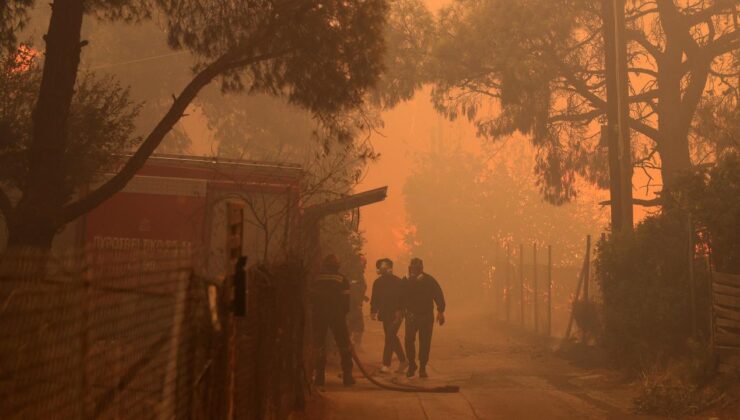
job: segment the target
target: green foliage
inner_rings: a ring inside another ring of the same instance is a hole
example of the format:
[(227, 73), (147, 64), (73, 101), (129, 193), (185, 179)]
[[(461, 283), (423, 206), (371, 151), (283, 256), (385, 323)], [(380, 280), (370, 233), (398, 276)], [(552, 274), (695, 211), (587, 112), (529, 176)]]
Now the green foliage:
[(28, 11), (32, 6), (35, 0), (4, 0), (2, 6), (0, 6), (0, 48), (6, 51), (14, 51), (17, 46), (17, 34), (25, 27), (28, 22)]
[(679, 184), (679, 191), (675, 194), (679, 204), (690, 211), (698, 225), (707, 232), (708, 236), (704, 237), (712, 252), (712, 260), (717, 271), (740, 274), (740, 155), (734, 151), (730, 151), (719, 158), (716, 164), (708, 168), (698, 170), (691, 174), (684, 177)]
[(593, 31), (592, 16), (581, 0), (561, 0), (514, 1), (506, 0), (480, 1), (458, 0), (442, 11), (440, 19), (440, 37), (434, 51), (435, 61), (433, 99), (435, 106), (449, 118), (465, 117), (477, 126), (478, 135), (498, 141), (517, 132), (527, 134), (538, 149), (535, 161), (536, 181), (544, 197), (552, 203), (562, 204), (576, 197), (576, 175), (589, 176), (594, 168), (588, 165), (595, 151), (593, 142), (583, 142), (589, 123), (597, 116), (569, 121), (556, 121), (551, 117), (558, 115), (589, 113), (591, 109), (588, 101), (574, 100), (574, 92), (561, 87), (562, 67), (576, 64), (568, 61), (578, 61), (565, 52), (570, 50), (577, 51), (578, 33)]
[[(688, 264), (688, 245), (689, 233), (686, 213), (679, 210), (666, 210), (661, 213), (647, 218), (639, 224), (631, 236), (614, 235), (598, 243), (595, 266), (596, 278), (600, 284), (603, 295), (603, 314), (604, 328), (603, 343), (621, 366), (632, 370), (667, 360), (672, 356), (686, 354), (688, 340), (691, 336), (691, 299)], [(708, 278), (701, 262), (694, 260), (697, 303), (697, 323), (701, 337), (707, 337), (708, 289)]]
[(602, 332), (602, 326), (600, 308), (596, 303), (590, 300), (579, 300), (573, 303), (573, 318), (580, 331), (582, 331), (585, 337), (598, 338)]
[[(370, 0), (357, 2), (314, 0), (294, 2), (256, 0), (224, 3), (220, 0), (155, 0), (167, 20), (167, 33), (170, 46), (175, 49), (187, 49), (198, 57), (201, 67), (226, 56), (234, 65), (224, 71), (222, 88), (226, 90), (243, 90), (285, 96), (289, 101), (318, 113), (331, 113), (360, 105), (366, 88), (374, 84), (382, 68), (382, 35), (388, 6), (386, 0)], [(265, 56), (267, 60), (254, 60)]]
[[(599, 147), (600, 126), (606, 123), (606, 72), (601, 3), (587, 0), (454, 0), (441, 11), (437, 30), (438, 38), (432, 51), (431, 77), (434, 105), (449, 118), (466, 118), (476, 125), (480, 136), (494, 140), (503, 139), (515, 132), (524, 133), (538, 149), (535, 166), (541, 193), (550, 203), (561, 204), (577, 197), (579, 177), (605, 188), (608, 177), (605, 152)], [(687, 138), (693, 134), (688, 123), (695, 119), (698, 104), (713, 95), (737, 96), (737, 28), (731, 17), (737, 13), (734, 1), (702, 2), (675, 2), (658, 7), (648, 0), (626, 1), (627, 50), (630, 87), (630, 116), (635, 138), (633, 152), (636, 165), (654, 166), (653, 157), (660, 156), (666, 185), (691, 161)], [(695, 66), (679, 66), (681, 54), (689, 56), (696, 52), (712, 59), (697, 61)], [(674, 71), (663, 71), (674, 64), (676, 77), (688, 83), (673, 83)], [(668, 63), (663, 59), (675, 53), (675, 61)], [(705, 23), (713, 28), (707, 35), (703, 29)], [(683, 19), (688, 16), (702, 16), (702, 19)], [(713, 128), (705, 124), (704, 132)]]
[[(123, 87), (111, 77), (85, 72), (78, 79), (70, 114), (70, 138), (63, 157), (66, 177), (64, 184), (66, 189), (65, 194), (70, 195), (76, 189), (92, 181), (99, 172), (114, 162), (120, 154), (126, 152), (140, 140), (133, 136), (134, 122), (140, 107), (131, 101), (128, 89)], [(22, 189), (28, 172), (27, 154), (31, 140), (32, 111), (37, 98), (41, 75), (41, 71), (38, 61), (30, 47), (25, 47), (16, 54), (0, 55), (2, 66), (0, 70), (0, 97), (6, 98), (0, 104), (0, 137), (3, 141), (0, 157), (0, 181), (4, 185)]]
[[(85, 67), (85, 46), (103, 39), (104, 29), (88, 32), (85, 38), (78, 32), (79, 26), (95, 20), (103, 26), (125, 23), (138, 25), (155, 19), (164, 28), (159, 34), (166, 39), (169, 48), (189, 53), (192, 59), (191, 73), (165, 106), (159, 97), (160, 112), (154, 112), (153, 125), (144, 130), (144, 140), (116, 175), (76, 201), (71, 201), (71, 187), (65, 183), (76, 176), (73, 172), (85, 166), (71, 164), (62, 153), (27, 153), (28, 173), (14, 172), (22, 197), (15, 203), (3, 192), (0, 196), (0, 209), (8, 221), (11, 246), (26, 245), (50, 246), (54, 234), (66, 223), (89, 211), (126, 186), (190, 108), (202, 90), (215, 81), (220, 81), (222, 91), (275, 96), (308, 111), (330, 132), (343, 140), (352, 139), (346, 122), (355, 119), (350, 114), (363, 106), (368, 90), (377, 80), (382, 69), (383, 34), (388, 8), (388, 0), (309, 0), (305, 1), (261, 0), (228, 1), (214, 0), (73, 0), (57, 2), (37, 22), (37, 28), (44, 28), (49, 21), (61, 30), (46, 34), (46, 54), (38, 96), (42, 99), (28, 130), (9, 139), (7, 127), (3, 127), (3, 143), (20, 145), (27, 140), (29, 150), (74, 150), (75, 136), (83, 143), (110, 135), (116, 139), (127, 130), (111, 130), (119, 121), (107, 121), (128, 104), (128, 91), (117, 86), (112, 87), (119, 99), (94, 93), (103, 86), (88, 81), (79, 69)], [(83, 124), (97, 124), (106, 131), (104, 136), (86, 137), (79, 129), (70, 110), (75, 111), (73, 89), (83, 90), (89, 83), (92, 101), (101, 101), (101, 109), (79, 109)], [(17, 40), (19, 27), (3, 14), (2, 25), (10, 41)], [(28, 2), (13, 15), (23, 21), (26, 11), (36, 2)], [(60, 128), (52, 131), (39, 123), (51, 120)], [(168, 74), (151, 65), (143, 76), (157, 73)], [(127, 64), (147, 62), (150, 58), (138, 56)], [(125, 141), (137, 143), (131, 129)]]
[(411, 99), (415, 93), (429, 77), (429, 67), (432, 61), (431, 57), (435, 33), (435, 23), (432, 15), (421, 0), (391, 0), (390, 7), (385, 33), (386, 52), (384, 58), (384, 70), (377, 84), (371, 93), (373, 102), (385, 108), (390, 108), (403, 101)]
[[(740, 151), (740, 108), (737, 104), (740, 100), (740, 91), (735, 90), (734, 95), (711, 96), (702, 101), (699, 106), (695, 123), (695, 130), (698, 137), (698, 145), (702, 146), (710, 152), (714, 152), (718, 157), (728, 150)], [(740, 49), (736, 55), (736, 68), (740, 63)]]

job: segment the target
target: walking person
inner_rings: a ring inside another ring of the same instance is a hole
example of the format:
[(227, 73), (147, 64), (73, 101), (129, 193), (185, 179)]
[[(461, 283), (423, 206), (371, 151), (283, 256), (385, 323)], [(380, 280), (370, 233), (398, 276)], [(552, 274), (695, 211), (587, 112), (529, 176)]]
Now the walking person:
[(376, 271), (379, 276), (373, 284), (371, 303), (371, 319), (382, 321), (385, 340), (380, 373), (388, 373), (391, 369), (392, 356), (395, 352), (400, 364), (397, 372), (403, 372), (408, 364), (398, 334), (402, 320), (402, 315), (400, 298), (401, 288), (401, 279), (393, 274), (393, 262), (387, 258), (376, 261)]
[(353, 363), (351, 358), (350, 339), (346, 319), (350, 304), (350, 288), (348, 280), (339, 272), (340, 266), (339, 259), (334, 255), (328, 255), (323, 261), (321, 273), (314, 282), (312, 289), (313, 306), (312, 311), (313, 317), (314, 343), (317, 354), (315, 369), (314, 383), (319, 386), (323, 386), (325, 382), (326, 352), (326, 339), (328, 331), (332, 331), (339, 353), (341, 362), (343, 385), (348, 386), (354, 385), (355, 381), (352, 376)]
[(434, 308), (436, 304), (437, 314), (436, 319), (440, 326), (444, 325), (445, 299), (441, 288), (435, 278), (424, 272), (423, 261), (418, 258), (413, 258), (410, 263), (408, 277), (403, 280), (402, 285), (401, 303), (406, 315), (405, 344), (409, 364), (406, 376), (413, 377), (417, 372), (416, 353), (416, 340), (417, 334), (419, 345), (418, 362), (419, 378), (427, 378), (428, 374), (426, 369), (429, 358), (433, 328), (435, 320)]

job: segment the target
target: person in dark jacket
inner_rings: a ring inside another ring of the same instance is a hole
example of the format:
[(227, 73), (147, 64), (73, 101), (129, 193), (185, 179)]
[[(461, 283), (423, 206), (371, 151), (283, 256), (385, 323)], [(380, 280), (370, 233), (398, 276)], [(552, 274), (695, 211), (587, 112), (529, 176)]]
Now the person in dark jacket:
[(379, 276), (373, 284), (371, 303), (371, 317), (382, 322), (385, 338), (382, 360), (381, 374), (390, 372), (392, 356), (395, 353), (400, 363), (398, 371), (403, 372), (408, 365), (406, 357), (397, 334), (402, 322), (402, 316), (400, 299), (401, 287), (401, 280), (393, 274), (393, 262), (387, 258), (376, 261), (376, 270)]
[(415, 258), (410, 261), (408, 278), (403, 279), (401, 300), (406, 318), (405, 340), (406, 352), (409, 362), (407, 377), (413, 377), (417, 371), (415, 342), (417, 334), (419, 338), (419, 349), (418, 360), (419, 376), (424, 379), (428, 376), (426, 368), (429, 358), (434, 320), (434, 305), (437, 309), (437, 321), (440, 326), (444, 325), (445, 299), (441, 288), (436, 279), (424, 272), (422, 259)]
[(331, 330), (340, 354), (343, 382), (345, 386), (353, 386), (355, 382), (352, 376), (353, 363), (351, 358), (350, 341), (346, 319), (350, 303), (350, 287), (347, 278), (339, 273), (340, 264), (338, 258), (334, 255), (328, 255), (323, 261), (321, 273), (314, 282), (312, 290), (313, 300), (313, 317), (314, 343), (317, 353), (315, 369), (314, 384), (321, 386), (325, 384), (326, 349), (326, 339), (328, 331)]

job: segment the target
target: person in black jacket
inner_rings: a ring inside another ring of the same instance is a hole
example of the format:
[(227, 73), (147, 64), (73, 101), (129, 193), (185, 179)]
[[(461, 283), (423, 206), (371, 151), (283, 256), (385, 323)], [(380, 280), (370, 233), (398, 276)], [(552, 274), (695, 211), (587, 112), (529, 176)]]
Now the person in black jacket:
[(405, 343), (409, 365), (406, 376), (413, 377), (417, 371), (415, 342), (418, 333), (419, 339), (419, 375), (422, 379), (427, 377), (426, 365), (429, 359), (433, 327), (435, 319), (434, 314), (434, 305), (437, 309), (437, 321), (440, 326), (444, 325), (445, 300), (441, 287), (433, 277), (424, 272), (422, 259), (413, 258), (409, 266), (409, 276), (402, 281), (402, 306), (405, 310), (406, 318)]
[(343, 381), (345, 386), (353, 386), (355, 382), (352, 376), (353, 363), (351, 358), (350, 341), (346, 319), (350, 303), (350, 287), (347, 278), (339, 273), (340, 264), (338, 258), (334, 255), (328, 255), (323, 261), (321, 273), (313, 283), (313, 319), (314, 343), (317, 354), (315, 369), (314, 383), (320, 387), (325, 384), (326, 349), (326, 340), (328, 329), (332, 332), (340, 355)]
[(402, 315), (400, 303), (401, 280), (393, 274), (393, 262), (387, 258), (376, 261), (376, 270), (379, 276), (373, 284), (371, 303), (371, 317), (382, 322), (385, 338), (382, 362), (381, 373), (389, 373), (393, 354), (395, 353), (400, 363), (398, 371), (403, 372), (408, 364), (400, 340), (397, 335), (402, 321)]

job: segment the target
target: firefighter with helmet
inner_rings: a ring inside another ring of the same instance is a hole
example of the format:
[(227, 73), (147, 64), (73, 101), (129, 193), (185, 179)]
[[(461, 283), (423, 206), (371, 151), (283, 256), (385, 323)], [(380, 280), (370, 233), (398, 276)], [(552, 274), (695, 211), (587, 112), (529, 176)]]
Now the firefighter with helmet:
[(325, 256), (320, 273), (314, 282), (312, 287), (314, 344), (316, 349), (317, 355), (315, 367), (314, 384), (321, 386), (325, 384), (326, 350), (326, 339), (328, 331), (331, 330), (340, 354), (343, 382), (345, 386), (351, 386), (355, 384), (352, 374), (353, 363), (351, 358), (350, 339), (346, 318), (350, 308), (350, 284), (346, 277), (339, 273), (340, 263), (336, 255)]

